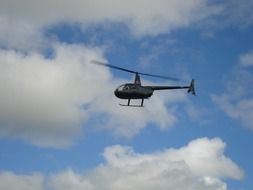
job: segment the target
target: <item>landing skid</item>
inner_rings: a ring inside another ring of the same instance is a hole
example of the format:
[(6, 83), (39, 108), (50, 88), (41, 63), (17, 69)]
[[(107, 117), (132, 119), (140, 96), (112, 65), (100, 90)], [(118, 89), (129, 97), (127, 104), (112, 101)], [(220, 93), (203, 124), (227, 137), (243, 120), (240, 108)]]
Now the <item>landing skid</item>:
[(144, 100), (145, 99), (141, 99), (142, 101), (141, 100), (141, 105), (131, 105), (130, 102), (131, 99), (128, 99), (128, 104), (118, 104), (121, 106), (136, 107), (145, 107), (143, 106)]
[(133, 105), (123, 104), (119, 104), (120, 106), (133, 107), (145, 107), (142, 105)]

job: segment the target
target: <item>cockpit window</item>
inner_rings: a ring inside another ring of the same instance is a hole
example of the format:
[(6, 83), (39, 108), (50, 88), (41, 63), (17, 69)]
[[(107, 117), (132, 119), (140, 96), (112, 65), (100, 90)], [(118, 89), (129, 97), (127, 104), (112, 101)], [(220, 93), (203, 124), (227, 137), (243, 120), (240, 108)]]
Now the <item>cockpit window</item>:
[(119, 91), (126, 91), (132, 88), (132, 86), (128, 84), (124, 84), (120, 86), (116, 89)]
[(117, 89), (117, 90), (122, 91), (125, 85), (120, 85)]
[(131, 88), (127, 85), (125, 85), (123, 89), (123, 90), (127, 90)]

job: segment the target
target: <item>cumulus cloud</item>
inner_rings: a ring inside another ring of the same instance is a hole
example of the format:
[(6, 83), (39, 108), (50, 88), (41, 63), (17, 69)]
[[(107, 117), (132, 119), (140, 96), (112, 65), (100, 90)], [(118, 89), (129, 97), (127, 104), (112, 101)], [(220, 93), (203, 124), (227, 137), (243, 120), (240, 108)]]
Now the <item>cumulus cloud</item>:
[[(119, 100), (115, 98), (111, 93), (109, 96), (103, 98), (103, 97), (99, 98), (93, 105), (92, 112), (95, 113), (100, 114), (100, 119), (97, 120), (97, 125), (103, 128), (105, 127), (111, 130), (114, 134), (129, 138), (137, 134), (140, 130), (144, 128), (150, 123), (156, 124), (160, 129), (166, 129), (174, 125), (177, 121), (176, 114), (176, 110), (171, 106), (166, 107), (166, 105), (170, 105), (169, 101), (165, 100), (167, 99), (161, 97), (163, 96), (153, 95), (151, 99), (147, 100), (145, 104), (145, 108), (143, 109), (131, 107), (132, 108), (126, 107), (122, 107), (118, 105)], [(174, 95), (178, 94), (179, 96), (174, 98), (176, 103), (177, 102), (185, 101), (187, 97), (181, 98), (178, 92)], [(132, 104), (140, 104), (140, 102), (136, 101), (132, 101)], [(173, 95), (168, 95), (168, 97), (173, 97)], [(113, 89), (110, 90), (113, 92)]]
[(9, 50), (4, 50), (0, 51), (0, 87), (1, 91), (0, 104), (0, 136), (3, 137), (24, 139), (25, 140), (39, 146), (62, 147), (69, 146), (79, 138), (83, 136), (83, 132), (86, 122), (92, 120), (94, 125), (103, 129), (109, 129), (116, 135), (131, 137), (136, 134), (150, 123), (155, 123), (160, 129), (165, 129), (173, 125), (177, 121), (174, 107), (166, 108), (170, 102), (169, 97), (176, 102), (185, 101), (186, 97), (182, 92), (173, 93), (164, 98), (155, 94), (147, 103), (144, 109), (132, 108), (126, 108), (118, 106), (119, 100), (113, 94), (114, 89), (120, 84), (126, 81), (113, 77), (108, 68), (99, 67), (95, 65), (90, 64), (90, 60), (94, 59), (103, 60), (103, 50), (98, 48), (92, 48), (81, 46), (58, 44), (54, 48), (54, 54), (52, 58), (48, 59), (37, 53), (33, 53), (25, 54)]
[(143, 166), (158, 163), (156, 167), (152, 167), (153, 171), (146, 171), (147, 175), (153, 175), (161, 170), (166, 170), (166, 167), (170, 164), (175, 166), (179, 166), (178, 169), (183, 168), (187, 171), (191, 173), (191, 175), (198, 176), (225, 177), (237, 179), (241, 179), (243, 175), (242, 171), (228, 158), (224, 156), (224, 150), (227, 145), (218, 138), (211, 139), (205, 138), (201, 138), (195, 140), (191, 142), (186, 146), (178, 149), (168, 149), (158, 152), (151, 154), (143, 154), (135, 153), (134, 150), (129, 147), (115, 146), (110, 147), (105, 149), (104, 156), (108, 164), (108, 165), (119, 168), (128, 168), (130, 172), (139, 166), (146, 170), (147, 168)]
[(220, 25), (219, 29), (232, 24), (237, 26), (246, 25), (251, 25), (253, 20), (251, 12), (253, 5), (251, 0), (243, 0), (243, 2), (239, 2), (235, 0), (231, 0), (219, 3), (211, 3), (207, 0), (190, 0), (186, 1), (180, 0), (159, 0), (146, 2), (145, 0), (140, 0), (137, 2), (133, 0), (106, 0), (102, 1), (79, 0), (67, 1), (47, 0), (43, 1), (35, 0), (29, 0), (17, 1), (13, 0), (5, 1), (0, 1), (0, 45), (5, 47), (16, 48), (39, 48), (45, 44), (44, 30), (60, 23), (77, 23), (85, 27), (93, 26), (97, 24), (112, 23), (122, 23), (127, 26), (131, 34), (138, 37), (149, 35), (156, 35), (170, 32), (174, 30), (191, 26), (197, 23), (208, 20), (202, 23), (210, 29), (214, 25)]
[(19, 190), (44, 190), (43, 183), (44, 178), (43, 177), (41, 174), (23, 175), (19, 175), (12, 172), (0, 172), (0, 189)]
[(15, 47), (19, 48), (24, 47), (28, 48), (31, 46), (33, 47), (35, 42), (34, 39), (42, 43), (41, 36), (43, 39), (43, 28), (64, 22), (69, 23), (78, 23), (87, 26), (108, 22), (115, 23), (123, 23), (127, 25), (131, 32), (133, 34), (137, 36), (152, 35), (168, 32), (175, 29), (186, 27), (199, 21), (209, 16), (217, 13), (219, 9), (214, 6), (208, 5), (208, 0), (188, 0), (187, 2), (182, 0), (159, 0), (146, 2), (145, 0), (141, 0), (137, 2), (133, 0), (106, 0), (102, 1), (78, 0), (69, 1), (65, 0), (61, 1), (53, 0), (47, 0), (43, 1), (35, 0), (26, 0), (20, 1), (11, 0), (7, 1), (0, 1), (0, 44), (11, 48)]
[[(20, 184), (25, 184), (31, 180), (30, 184), (37, 184), (27, 189), (40, 190), (44, 189), (57, 190), (79, 189), (96, 190), (118, 190), (143, 189), (147, 190), (162, 189), (172, 189), (179, 190), (183, 189), (192, 190), (227, 190), (227, 184), (221, 180), (225, 178), (240, 179), (243, 177), (243, 171), (229, 158), (224, 155), (225, 143), (219, 138), (210, 139), (206, 138), (201, 138), (192, 141), (187, 145), (178, 149), (169, 148), (161, 151), (147, 154), (135, 152), (132, 148), (119, 145), (112, 146), (105, 148), (103, 155), (105, 162), (88, 171), (81, 173), (76, 172), (71, 169), (52, 174), (48, 176), (38, 175), (24, 176), (3, 172), (0, 176), (1, 185), (7, 185), (6, 176), (10, 176), (8, 189), (15, 187)], [(43, 189), (41, 186), (43, 178)]]
[[(46, 39), (43, 33), (42, 27), (32, 23), (30, 23), (25, 20), (20, 20), (13, 18), (8, 18), (2, 17), (0, 14), (0, 47), (9, 48), (27, 51), (37, 49), (42, 49), (47, 46), (49, 45), (49, 39)], [(1, 3), (0, 1), (0, 5), (1, 7)]]
[[(93, 100), (94, 94), (98, 94), (100, 85), (103, 86), (110, 76), (109, 72), (105, 70), (98, 71), (99, 77), (95, 77), (92, 73), (96, 72), (90, 64), (83, 64), (88, 62), (90, 57), (99, 57), (100, 52), (93, 51), (86, 48), (82, 48), (74, 46), (68, 47), (63, 45), (56, 48), (55, 58), (51, 59), (46, 59), (39, 54), (33, 53), (26, 55), (12, 51), (0, 51), (0, 71), (1, 75), (0, 86), (1, 90), (0, 107), (0, 134), (1, 136), (25, 139), (35, 144), (43, 146), (64, 146), (71, 143), (71, 139), (76, 137), (81, 131), (81, 127), (83, 120), (88, 116), (80, 107)], [(95, 85), (92, 83), (97, 83), (99, 86)]]

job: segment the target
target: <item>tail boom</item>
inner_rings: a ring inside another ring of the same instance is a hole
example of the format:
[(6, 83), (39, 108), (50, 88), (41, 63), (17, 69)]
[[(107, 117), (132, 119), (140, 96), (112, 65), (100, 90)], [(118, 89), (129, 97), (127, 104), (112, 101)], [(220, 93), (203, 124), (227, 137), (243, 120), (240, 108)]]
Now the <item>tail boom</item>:
[(196, 95), (195, 90), (195, 83), (194, 79), (192, 79), (190, 85), (188, 86), (144, 86), (147, 87), (153, 90), (166, 90), (181, 89), (188, 89), (188, 91), (186, 92), (193, 94), (191, 95)]

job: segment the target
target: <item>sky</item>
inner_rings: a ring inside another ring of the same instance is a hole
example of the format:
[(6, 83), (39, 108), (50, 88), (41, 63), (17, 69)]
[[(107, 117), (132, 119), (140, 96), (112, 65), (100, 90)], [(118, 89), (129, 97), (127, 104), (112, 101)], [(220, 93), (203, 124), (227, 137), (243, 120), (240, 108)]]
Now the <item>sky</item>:
[[(181, 189), (192, 190), (249, 190), (253, 188), (253, 154), (251, 146), (253, 142), (253, 35), (253, 0), (247, 0), (152, 0), (148, 1), (118, 0), (71, 0), (42, 0), (0, 1), (0, 190), (128, 190), (132, 189), (149, 190)], [(141, 77), (143, 85), (188, 85), (193, 77), (196, 82), (196, 96), (189, 95), (186, 90), (156, 91), (150, 99), (144, 101), (144, 108), (118, 106), (127, 101), (116, 98), (113, 93), (116, 86), (133, 81), (134, 75), (91, 64), (92, 59), (133, 70), (179, 78), (178, 82), (146, 77)]]

